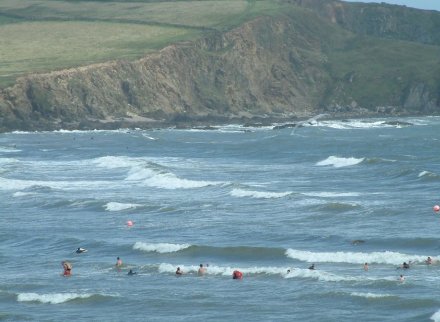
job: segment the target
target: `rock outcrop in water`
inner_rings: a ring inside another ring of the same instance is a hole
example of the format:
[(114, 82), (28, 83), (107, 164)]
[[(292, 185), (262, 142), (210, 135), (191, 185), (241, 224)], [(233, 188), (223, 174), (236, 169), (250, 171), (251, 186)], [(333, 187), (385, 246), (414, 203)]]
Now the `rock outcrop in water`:
[[(324, 2), (292, 0), (298, 8), (294, 13), (273, 17), (260, 17), (226, 33), (215, 32), (197, 41), (172, 45), (136, 61), (117, 61), (19, 78), (15, 85), (0, 91), (0, 130), (49, 130), (62, 128), (75, 129), (131, 127), (156, 127), (180, 124), (190, 125), (214, 122), (248, 121), (261, 122), (277, 120), (287, 121), (320, 113), (327, 113), (338, 116), (366, 116), (381, 114), (439, 114), (439, 92), (440, 80), (425, 79), (395, 75), (390, 78), (388, 69), (376, 76), (379, 89), (388, 87), (377, 96), (375, 88), (368, 89), (361, 82), (372, 83), (357, 63), (343, 76), (337, 68), (342, 58), (335, 54), (357, 40), (354, 28), (347, 27), (349, 19), (343, 15), (344, 5), (337, 1)], [(363, 45), (359, 45), (363, 54)]]

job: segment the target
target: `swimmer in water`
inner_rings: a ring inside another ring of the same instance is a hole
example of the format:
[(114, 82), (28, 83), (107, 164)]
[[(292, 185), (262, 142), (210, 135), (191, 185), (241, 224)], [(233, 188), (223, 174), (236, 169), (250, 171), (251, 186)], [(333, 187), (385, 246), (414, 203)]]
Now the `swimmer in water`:
[(367, 271), (369, 270), (369, 267), (367, 261), (364, 265), (364, 270)]
[(67, 261), (63, 261), (62, 264), (64, 270), (63, 272), (63, 276), (71, 276), (72, 265), (71, 263)]
[(137, 274), (135, 271), (134, 273), (132, 269), (131, 268), (127, 274), (128, 275), (136, 275)]
[(236, 269), (233, 273), (232, 278), (235, 279), (242, 279), (243, 275), (242, 272), (241, 272), (237, 270)]
[(307, 269), (311, 270), (315, 270), (315, 265), (313, 264)]
[(181, 271), (180, 267), (177, 267), (177, 269), (175, 273), (175, 274), (180, 276), (181, 275), (183, 274), (182, 269)]
[(87, 250), (83, 248), (79, 247), (78, 247), (76, 251), (77, 254), (87, 252)]
[(400, 275), (399, 280), (400, 282), (404, 282), (405, 281), (405, 277), (402, 275)]
[(202, 276), (206, 274), (206, 268), (202, 266), (204, 265), (202, 264), (199, 265), (198, 274), (200, 276)]
[(427, 265), (431, 265), (432, 263), (432, 261), (431, 257), (428, 256), (427, 260), (425, 261)]

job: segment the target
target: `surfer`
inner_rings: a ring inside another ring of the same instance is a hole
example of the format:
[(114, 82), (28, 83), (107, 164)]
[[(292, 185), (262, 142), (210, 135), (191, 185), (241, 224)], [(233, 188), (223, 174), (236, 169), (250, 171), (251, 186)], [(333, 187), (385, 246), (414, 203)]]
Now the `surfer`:
[(202, 276), (206, 274), (206, 268), (202, 266), (204, 265), (202, 264), (199, 265), (198, 274), (200, 276)]
[(177, 269), (175, 273), (175, 274), (179, 276), (183, 274), (183, 271), (179, 268), (181, 267), (177, 267)]
[(315, 270), (315, 264), (313, 264), (307, 269), (311, 270)]
[(137, 274), (135, 271), (134, 273), (132, 269), (131, 268), (127, 274), (128, 275), (136, 275)]
[(63, 267), (64, 272), (63, 270), (63, 276), (71, 276), (72, 265), (71, 263), (67, 261), (64, 261), (61, 263)]
[(77, 254), (83, 253), (88, 251), (87, 250), (83, 248), (79, 247), (78, 247), (76, 251)]

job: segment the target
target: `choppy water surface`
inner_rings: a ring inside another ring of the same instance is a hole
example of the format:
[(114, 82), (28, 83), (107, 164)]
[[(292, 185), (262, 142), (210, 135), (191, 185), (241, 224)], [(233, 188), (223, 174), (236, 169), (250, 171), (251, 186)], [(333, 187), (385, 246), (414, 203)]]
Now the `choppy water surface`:
[[(440, 321), (440, 216), (431, 209), (440, 202), (440, 118), (401, 118), (412, 125), (406, 126), (386, 119), (335, 121), (323, 121), (299, 129), (246, 128), (235, 126), (218, 127), (214, 130), (138, 130), (32, 133), (8, 133), (0, 136), (0, 321), (58, 321), (66, 319), (97, 321), (293, 321)], [(69, 278), (62, 277), (61, 260), (73, 262), (73, 275)], [(199, 263), (209, 265), (206, 277), (196, 277)], [(244, 280), (232, 280), (231, 275), (236, 268), (243, 272)], [(125, 262), (121, 269), (114, 268), (117, 255)], [(397, 269), (404, 261), (412, 263), (409, 270)], [(179, 265), (185, 273), (181, 278), (173, 274)], [(88, 248), (88, 253), (75, 254), (76, 247)], [(424, 263), (428, 255), (434, 259), (432, 266)], [(137, 272), (136, 276), (126, 276), (129, 268)], [(369, 271), (362, 270), (364, 262), (369, 262)], [(401, 273), (407, 278), (403, 283), (397, 279)], [(307, 269), (313, 263), (317, 270)], [(135, 224), (127, 227), (128, 219)]]

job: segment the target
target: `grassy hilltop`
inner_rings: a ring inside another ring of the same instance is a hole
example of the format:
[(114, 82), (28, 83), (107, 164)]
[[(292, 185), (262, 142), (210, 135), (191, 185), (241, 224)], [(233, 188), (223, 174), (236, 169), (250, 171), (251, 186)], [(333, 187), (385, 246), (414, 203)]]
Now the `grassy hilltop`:
[(214, 30), (223, 31), (228, 30), (259, 15), (279, 12), (282, 6), (276, 1), (270, 0), (259, 1), (251, 0), (160, 1), (142, 0), (133, 1), (115, 0), (85, 1), (57, 0), (1, 0), (0, 5), (0, 83), (0, 88), (12, 85), (17, 77), (29, 73), (49, 71), (118, 59), (134, 60), (171, 43), (195, 39)]

